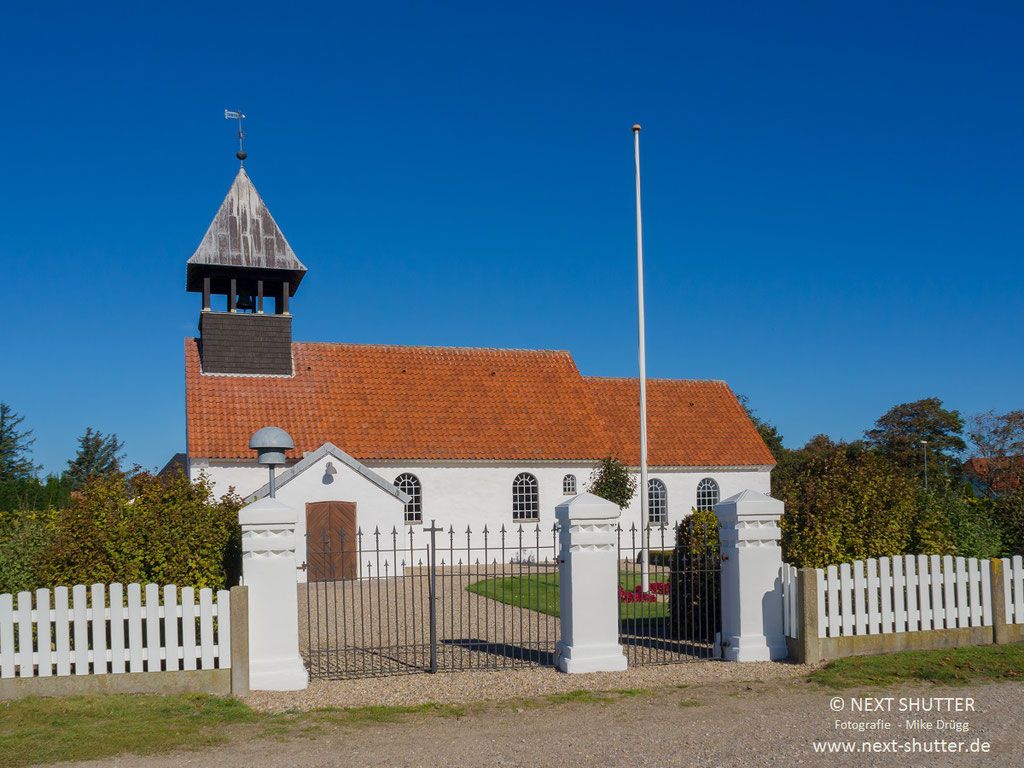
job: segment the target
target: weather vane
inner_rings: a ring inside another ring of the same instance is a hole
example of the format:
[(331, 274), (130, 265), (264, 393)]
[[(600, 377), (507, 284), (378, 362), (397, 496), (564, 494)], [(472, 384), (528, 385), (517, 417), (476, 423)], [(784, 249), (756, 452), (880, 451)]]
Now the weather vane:
[(242, 121), (246, 116), (240, 111), (234, 111), (225, 109), (224, 113), (225, 119), (236, 119), (238, 122), (238, 130), (237, 134), (239, 141), (239, 150), (236, 156), (243, 165), (247, 155), (244, 151), (243, 146), (243, 140), (245, 137), (245, 133), (242, 127)]

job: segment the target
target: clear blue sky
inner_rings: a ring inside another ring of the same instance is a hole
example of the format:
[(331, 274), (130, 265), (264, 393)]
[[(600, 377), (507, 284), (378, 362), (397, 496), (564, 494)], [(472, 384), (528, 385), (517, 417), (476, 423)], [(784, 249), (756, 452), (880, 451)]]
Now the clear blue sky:
[(226, 107), (247, 112), (247, 170), (309, 273), (292, 304), (296, 340), (570, 349), (584, 375), (636, 375), (636, 331), (632, 123), (642, 122), (649, 376), (726, 379), (796, 446), (818, 432), (852, 440), (894, 403), (936, 395), (963, 412), (1024, 407), (1022, 288), (1024, 273), (1024, 5), (941, 1), (893, 3), (389, 3), (15, 4), (5, 10), (0, 39), (4, 84), (0, 147), (3, 372), (0, 394), (36, 432), (35, 458), (49, 470), (60, 470), (88, 425), (124, 438), (131, 461), (155, 468), (184, 446), (183, 337), (195, 334), (200, 298), (184, 292), (185, 266), (236, 173), (234, 125), (221, 116)]

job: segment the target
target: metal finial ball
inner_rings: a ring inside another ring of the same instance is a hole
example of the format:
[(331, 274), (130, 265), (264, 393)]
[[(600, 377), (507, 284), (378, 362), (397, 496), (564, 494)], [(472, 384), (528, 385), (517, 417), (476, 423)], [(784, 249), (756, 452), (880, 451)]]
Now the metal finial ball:
[(638, 132), (641, 130), (641, 126), (638, 124), (634, 124), (636, 125), (633, 125), (632, 129), (634, 132)]
[(247, 158), (247, 154), (245, 152), (239, 151), (241, 152), (236, 153), (236, 157), (241, 161), (243, 161)]

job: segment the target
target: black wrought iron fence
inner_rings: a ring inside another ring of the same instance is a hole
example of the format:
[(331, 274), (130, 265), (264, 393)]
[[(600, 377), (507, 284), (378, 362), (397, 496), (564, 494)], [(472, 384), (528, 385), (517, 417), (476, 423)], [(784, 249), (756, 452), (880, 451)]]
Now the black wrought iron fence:
[(543, 530), (539, 525), (461, 532), (432, 525), (428, 527), (345, 535), (344, 530), (307, 537), (306, 584), (300, 591), (300, 642), (311, 677), (338, 678), (436, 671), (552, 665), (559, 632), (555, 529)]
[(646, 547), (641, 528), (634, 525), (627, 529), (619, 528), (619, 587), (620, 639), (630, 665), (665, 664), (720, 657), (719, 636), (721, 625), (721, 564), (717, 541), (717, 531), (712, 535), (696, 534), (684, 525), (672, 527), (652, 526), (647, 529), (649, 545), (647, 584), (644, 583), (644, 568), (640, 552)]

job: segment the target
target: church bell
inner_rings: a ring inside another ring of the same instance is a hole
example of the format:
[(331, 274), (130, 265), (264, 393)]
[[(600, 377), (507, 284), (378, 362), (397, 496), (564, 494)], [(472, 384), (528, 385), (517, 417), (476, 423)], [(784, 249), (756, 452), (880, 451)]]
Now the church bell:
[(255, 301), (253, 295), (243, 294), (239, 294), (236, 303), (236, 310), (251, 311), (255, 309)]

